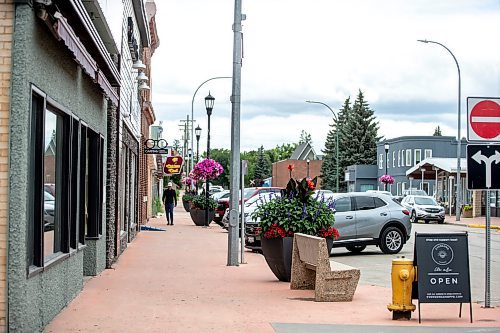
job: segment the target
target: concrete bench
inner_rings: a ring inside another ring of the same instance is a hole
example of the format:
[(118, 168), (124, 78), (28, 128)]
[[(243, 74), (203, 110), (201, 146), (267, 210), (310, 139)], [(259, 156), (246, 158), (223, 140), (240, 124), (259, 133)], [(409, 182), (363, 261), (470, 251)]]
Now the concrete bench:
[(304, 289), (315, 290), (315, 301), (322, 302), (326, 301), (331, 302), (352, 301), (360, 276), (360, 270), (350, 266), (329, 260), (329, 254), (327, 249), (326, 240), (323, 238), (296, 233), (293, 242), (292, 267), (290, 289)]

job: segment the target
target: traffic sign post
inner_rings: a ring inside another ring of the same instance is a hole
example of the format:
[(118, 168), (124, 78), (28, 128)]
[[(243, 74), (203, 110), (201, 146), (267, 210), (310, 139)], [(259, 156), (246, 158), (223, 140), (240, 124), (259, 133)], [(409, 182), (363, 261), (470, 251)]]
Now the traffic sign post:
[(467, 118), (467, 141), (496, 142), (500, 142), (500, 98), (468, 97), (467, 102), (468, 117)]
[(473, 145), (468, 144), (467, 147), (467, 177), (468, 179), (467, 186), (469, 190), (486, 190), (486, 221), (485, 236), (486, 240), (485, 253), (485, 308), (489, 308), (491, 296), (490, 289), (491, 235), (490, 189), (496, 190), (500, 189), (500, 145), (491, 144)]

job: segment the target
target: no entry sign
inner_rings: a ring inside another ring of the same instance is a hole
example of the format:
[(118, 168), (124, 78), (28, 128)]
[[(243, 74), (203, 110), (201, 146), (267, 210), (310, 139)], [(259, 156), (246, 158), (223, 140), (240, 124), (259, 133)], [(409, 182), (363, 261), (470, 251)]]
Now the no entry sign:
[(467, 120), (468, 124), (467, 139), (470, 141), (486, 141), (491, 142), (496, 141), (500, 141), (500, 98), (467, 97), (467, 103), (468, 115)]

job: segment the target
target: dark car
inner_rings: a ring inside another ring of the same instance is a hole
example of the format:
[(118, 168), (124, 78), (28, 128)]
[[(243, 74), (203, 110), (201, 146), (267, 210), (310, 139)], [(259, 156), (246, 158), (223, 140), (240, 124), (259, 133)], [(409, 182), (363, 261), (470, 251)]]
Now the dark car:
[(49, 231), (54, 229), (54, 219), (55, 201), (55, 197), (51, 195), (48, 191), (44, 191), (44, 231)]
[[(253, 187), (249, 188), (245, 188), (243, 196), (245, 201), (254, 196), (260, 194), (275, 192), (279, 192), (284, 188), (276, 187)], [(222, 198), (218, 200), (218, 205), (215, 211), (215, 217), (213, 221), (218, 222), (222, 221), (227, 208), (229, 208), (229, 202), (230, 198)]]

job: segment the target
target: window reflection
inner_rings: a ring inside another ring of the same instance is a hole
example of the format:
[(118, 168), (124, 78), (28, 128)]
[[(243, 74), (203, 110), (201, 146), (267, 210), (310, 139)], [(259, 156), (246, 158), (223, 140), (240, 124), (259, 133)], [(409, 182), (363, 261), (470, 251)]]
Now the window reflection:
[(56, 233), (59, 229), (56, 212), (56, 194), (55, 190), (57, 182), (56, 170), (56, 163), (58, 156), (57, 138), (61, 135), (57, 128), (57, 121), (58, 116), (54, 113), (46, 109), (45, 116), (45, 130), (44, 163), (44, 243), (44, 256), (47, 261), (52, 255), (60, 250), (59, 242), (59, 238)]

